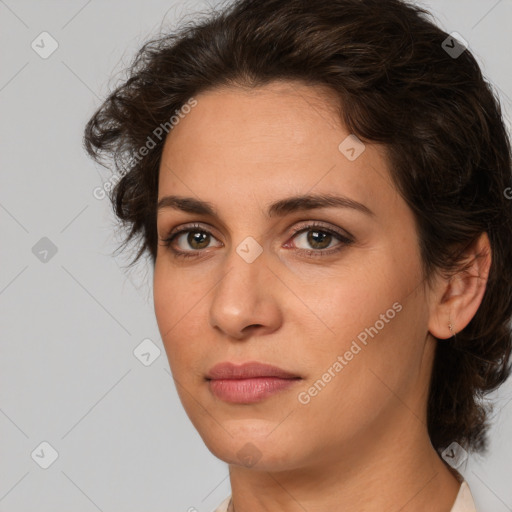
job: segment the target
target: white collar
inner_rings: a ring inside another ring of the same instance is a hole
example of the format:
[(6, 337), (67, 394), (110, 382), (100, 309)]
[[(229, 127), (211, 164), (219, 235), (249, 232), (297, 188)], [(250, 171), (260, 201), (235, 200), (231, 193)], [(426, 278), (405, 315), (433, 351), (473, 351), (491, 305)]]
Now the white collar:
[(466, 481), (464, 479), (461, 485), (457, 496), (453, 506), (450, 512), (477, 512), (475, 504), (469, 487)]

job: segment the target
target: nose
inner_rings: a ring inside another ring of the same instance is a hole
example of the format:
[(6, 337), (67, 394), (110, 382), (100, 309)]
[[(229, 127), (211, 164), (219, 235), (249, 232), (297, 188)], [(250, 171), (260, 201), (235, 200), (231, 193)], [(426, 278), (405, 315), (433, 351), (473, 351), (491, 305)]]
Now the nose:
[(282, 312), (279, 304), (277, 290), (279, 283), (273, 272), (266, 264), (265, 252), (261, 253), (255, 260), (250, 263), (243, 259), (236, 251), (236, 246), (226, 258), (223, 270), (223, 276), (215, 287), (211, 297), (210, 312), (210, 325), (232, 339), (242, 340), (257, 332), (259, 335), (271, 333), (278, 329), (282, 320)]

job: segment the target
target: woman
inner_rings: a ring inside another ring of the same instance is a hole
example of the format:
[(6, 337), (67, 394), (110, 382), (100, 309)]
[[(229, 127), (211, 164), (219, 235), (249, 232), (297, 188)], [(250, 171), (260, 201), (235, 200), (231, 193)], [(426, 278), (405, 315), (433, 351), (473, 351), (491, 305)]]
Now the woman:
[(179, 395), (188, 416), (211, 452), (229, 465), (232, 492), (216, 511), (465, 511), (476, 510), (469, 487), (457, 470), (469, 451), (485, 452), (488, 412), (478, 399), (504, 382), (510, 373), (512, 295), (512, 207), (506, 191), (511, 189), (511, 151), (498, 102), (464, 42), (443, 32), (429, 20), (427, 11), (398, 0), (242, 0), (174, 34), (145, 43), (131, 67), (129, 79), (109, 96), (86, 126), (85, 148), (98, 162), (109, 156), (121, 177), (111, 196), (116, 214), (129, 229), (125, 242), (140, 240), (136, 261), (147, 250), (153, 262), (155, 314)]

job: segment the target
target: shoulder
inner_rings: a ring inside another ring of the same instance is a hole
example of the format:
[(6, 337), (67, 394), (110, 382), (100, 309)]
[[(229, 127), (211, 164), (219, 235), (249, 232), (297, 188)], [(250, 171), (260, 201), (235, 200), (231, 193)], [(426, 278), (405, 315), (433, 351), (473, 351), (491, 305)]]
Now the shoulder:
[(227, 512), (229, 503), (231, 498), (231, 495), (230, 495), (212, 512)]
[(453, 506), (450, 512), (477, 512), (473, 497), (471, 492), (469, 486), (464, 479), (461, 484), (460, 488)]

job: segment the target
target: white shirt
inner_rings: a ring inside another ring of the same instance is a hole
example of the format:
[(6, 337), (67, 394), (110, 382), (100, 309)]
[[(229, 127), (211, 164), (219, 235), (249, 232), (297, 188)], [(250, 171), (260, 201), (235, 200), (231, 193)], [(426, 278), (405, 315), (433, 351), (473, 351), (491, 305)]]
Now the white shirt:
[[(471, 492), (467, 483), (464, 479), (461, 484), (460, 488), (455, 501), (450, 512), (477, 512)], [(231, 496), (229, 496), (212, 512), (227, 512)]]

